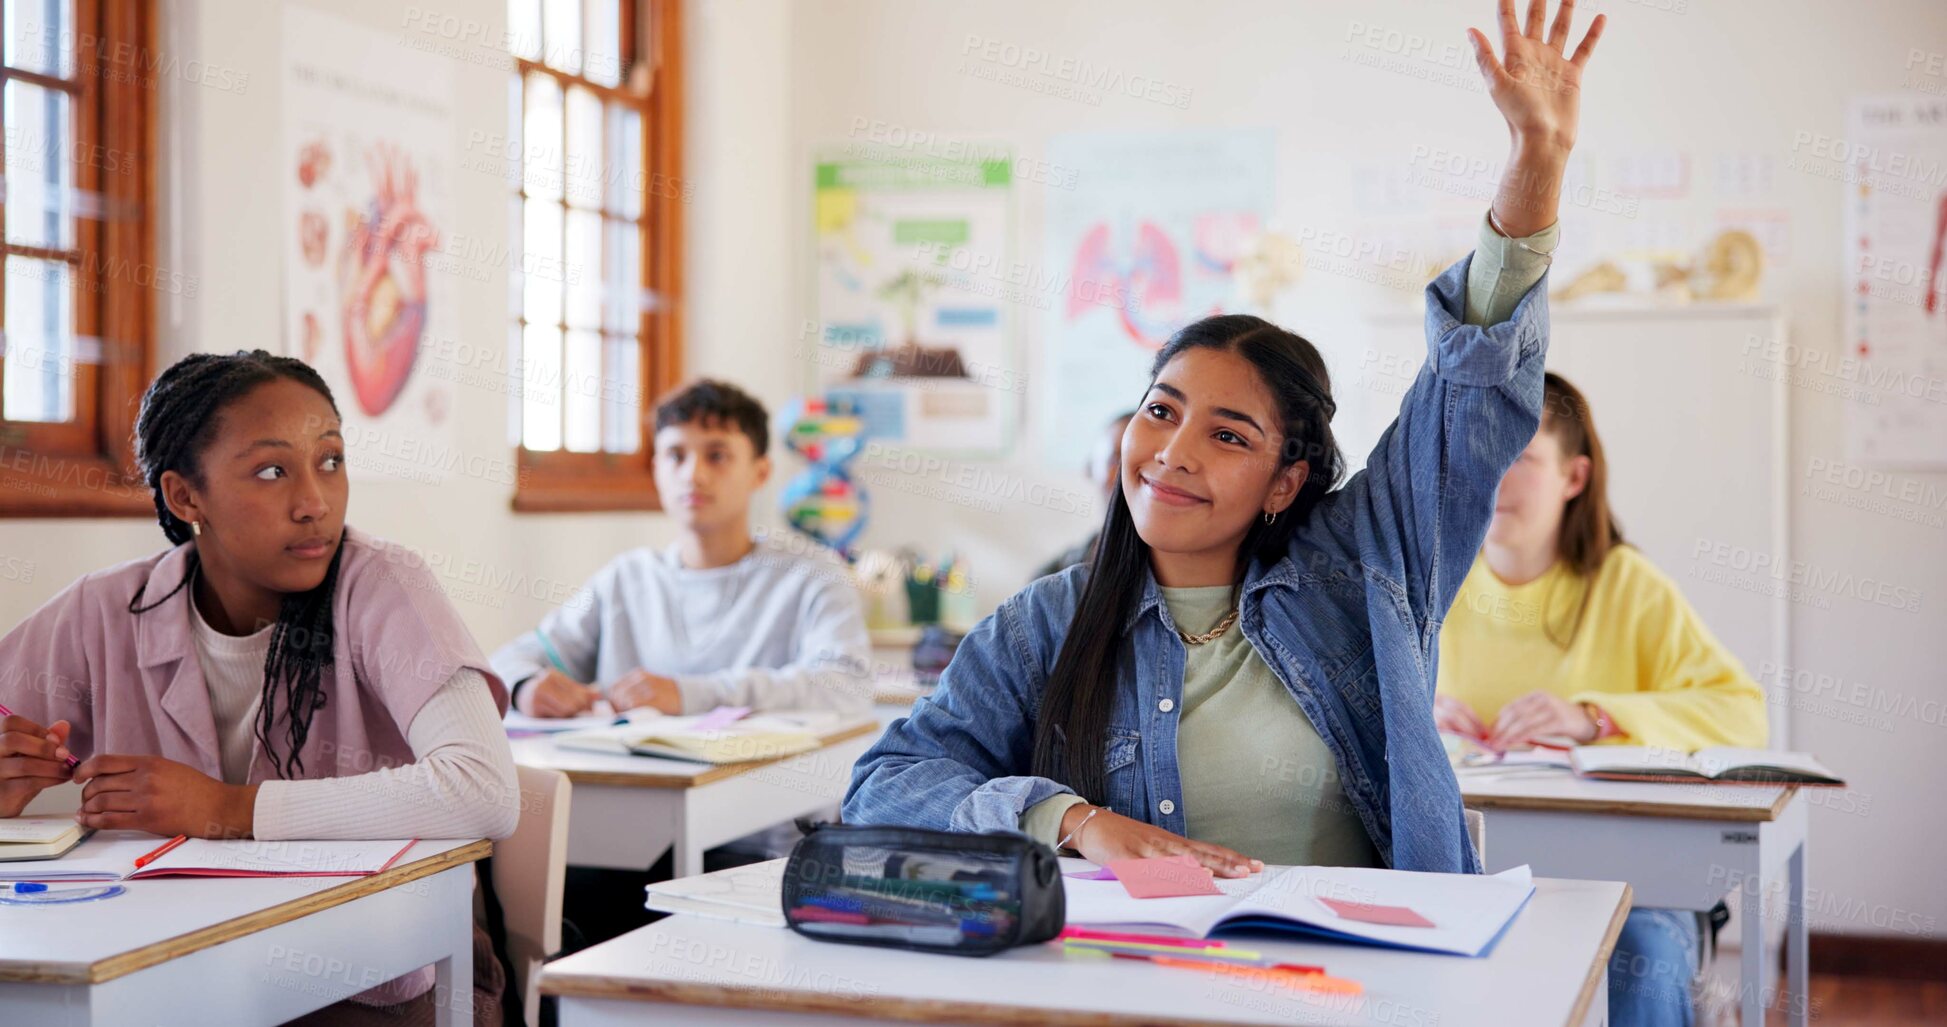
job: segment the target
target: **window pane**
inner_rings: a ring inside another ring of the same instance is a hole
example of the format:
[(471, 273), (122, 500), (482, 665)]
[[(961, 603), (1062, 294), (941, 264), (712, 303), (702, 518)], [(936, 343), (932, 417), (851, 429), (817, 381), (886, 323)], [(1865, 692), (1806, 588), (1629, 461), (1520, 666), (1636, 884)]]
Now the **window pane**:
[(562, 194), (560, 176), (562, 135), (562, 97), (559, 84), (552, 77), (536, 72), (527, 77), (525, 122), (521, 148), (524, 166), (523, 181), (527, 195), (558, 200)]
[(640, 391), (640, 342), (632, 337), (611, 337), (605, 343), (608, 353), (606, 392), (604, 396), (604, 432), (603, 449), (610, 452), (631, 453), (638, 451), (642, 429), (640, 421), (642, 402)]
[(524, 289), (523, 309), (526, 320), (532, 324), (558, 325), (562, 316), (562, 208), (552, 200), (526, 200), (522, 258)]
[(0, 397), (0, 416), (9, 421), (64, 422), (74, 418), (74, 351), (71, 268), (65, 263), (9, 255), (6, 260), (4, 397)]
[(582, 62), (582, 49), (580, 0), (544, 0), (544, 30), (545, 50), (542, 60), (549, 66), (571, 74), (580, 74)]
[(608, 122), (613, 163), (608, 169), (608, 211), (635, 220), (641, 216), (644, 189), (648, 184), (644, 179), (642, 147), (642, 127), (640, 113), (632, 108), (617, 105), (609, 107)]
[(531, 60), (539, 60), (542, 39), (539, 0), (509, 0), (508, 17), (509, 50), (514, 56)]
[(584, 76), (601, 85), (615, 86), (620, 84), (620, 12), (617, 0), (585, 0), (584, 13), (585, 17)]
[(516, 196), (511, 198), (508, 212), (510, 229), (509, 252), (518, 256), (508, 269), (507, 279), (509, 291), (507, 299), (508, 309), (514, 318), (525, 317), (524, 295), (525, 277), (523, 270), (524, 260), (523, 201)]
[(522, 338), (522, 408), (521, 417), (523, 445), (530, 450), (551, 451), (561, 448), (561, 424), (560, 389), (562, 365), (560, 328), (542, 325), (528, 325)]
[(598, 213), (570, 209), (567, 216), (566, 241), (562, 276), (566, 283), (566, 323), (571, 328), (601, 329), (602, 325), (601, 303), (603, 286), (601, 241), (602, 219)]
[(603, 177), (606, 164), (604, 157), (602, 104), (595, 94), (581, 87), (570, 88), (567, 98), (567, 159), (559, 166), (565, 177), (566, 196), (571, 205), (592, 209), (600, 209), (603, 201)]
[(70, 99), (65, 93), (18, 81), (8, 81), (4, 88), (4, 106), (6, 157), (5, 181), (7, 236), (11, 241), (30, 246), (64, 248), (73, 246), (73, 162), (69, 159), (71, 126)]
[(566, 366), (563, 378), (565, 405), (565, 448), (578, 452), (595, 452), (600, 450), (602, 409), (600, 399), (604, 391), (601, 336), (593, 332), (569, 331), (567, 338)]
[(641, 320), (641, 278), (640, 259), (642, 240), (637, 226), (628, 222), (608, 221), (607, 226), (606, 260), (604, 264), (605, 324), (610, 331), (619, 334), (634, 334), (639, 331)]
[(5, 63), (9, 66), (71, 79), (75, 72), (73, 45), (76, 40), (72, 0), (5, 0), (5, 19), (8, 27), (5, 39)]

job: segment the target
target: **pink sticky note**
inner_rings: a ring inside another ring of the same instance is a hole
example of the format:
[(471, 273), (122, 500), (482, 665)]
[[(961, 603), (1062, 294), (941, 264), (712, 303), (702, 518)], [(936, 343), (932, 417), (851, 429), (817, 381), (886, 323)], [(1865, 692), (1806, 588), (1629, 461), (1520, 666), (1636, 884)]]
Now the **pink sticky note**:
[[(1118, 879), (1115, 873), (1109, 866), (1103, 866), (1090, 871), (1080, 871), (1068, 873), (1063, 876), (1079, 880), (1108, 881)], [(1176, 855), (1168, 857), (1158, 858), (1163, 861), (1177, 863), (1187, 866), (1194, 867), (1200, 866), (1195, 859), (1186, 855)]]
[(718, 731), (752, 712), (750, 707), (719, 706), (702, 716), (691, 728), (695, 731)]
[(1154, 898), (1221, 894), (1208, 870), (1187, 857), (1118, 860), (1109, 862), (1108, 867), (1133, 898)]
[(1320, 897), (1319, 900), (1339, 916), (1346, 919), (1381, 925), (1412, 927), (1434, 927), (1433, 922), (1407, 907), (1363, 903)]

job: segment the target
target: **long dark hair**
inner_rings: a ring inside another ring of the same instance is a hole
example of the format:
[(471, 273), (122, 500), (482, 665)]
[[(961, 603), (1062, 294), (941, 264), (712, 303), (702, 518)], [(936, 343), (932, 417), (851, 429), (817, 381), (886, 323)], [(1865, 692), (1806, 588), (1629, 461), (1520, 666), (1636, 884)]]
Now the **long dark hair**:
[[(1043, 697), (1035, 725), (1034, 774), (1063, 781), (1085, 798), (1098, 799), (1105, 793), (1104, 746), (1120, 678), (1119, 658), (1125, 621), (1142, 596), (1150, 565), (1150, 550), (1137, 531), (1121, 488), (1113, 489), (1083, 589)], [(1234, 352), (1250, 362), (1275, 400), (1284, 438), (1278, 458), (1280, 471), (1302, 460), (1309, 462), (1309, 474), (1290, 507), (1269, 524), (1257, 517), (1240, 545), (1234, 582), (1241, 583), (1253, 560), (1271, 564), (1284, 557), (1294, 532), (1343, 477), (1343, 461), (1329, 423), (1335, 411), (1326, 364), (1311, 343), (1258, 317), (1234, 314), (1208, 317), (1180, 329), (1157, 354), (1151, 369), (1151, 383), (1176, 356), (1193, 348)]]
[(1592, 588), (1592, 580), (1613, 548), (1626, 543), (1607, 496), (1607, 465), (1603, 446), (1595, 427), (1589, 403), (1581, 390), (1561, 376), (1549, 371), (1544, 377), (1544, 406), (1540, 430), (1555, 437), (1565, 460), (1581, 456), (1589, 458), (1590, 469), (1586, 486), (1565, 504), (1556, 555), (1573, 570), (1581, 588), (1574, 619), (1565, 634), (1557, 634), (1551, 617), (1544, 616), (1544, 629), (1551, 641), (1567, 650), (1579, 628)]
[[(338, 412), (329, 388), (317, 372), (299, 360), (258, 350), (224, 355), (199, 353), (182, 359), (160, 374), (144, 394), (135, 430), (135, 449), (138, 466), (151, 488), (159, 522), (170, 543), (179, 545), (195, 538), (192, 527), (169, 511), (161, 485), (163, 473), (170, 470), (202, 486), (201, 454), (214, 435), (223, 409), (256, 387), (280, 379), (293, 380), (318, 392)], [(264, 670), (257, 736), (282, 779), (304, 772), (300, 754), (315, 713), (326, 705), (322, 671), (333, 662), (333, 597), (342, 554), (342, 539), (319, 586), (309, 591), (284, 595), (272, 633)], [(192, 548), (185, 576), (169, 593), (144, 606), (139, 588), (127, 607), (135, 615), (152, 610), (189, 585), (200, 569), (199, 554)], [(289, 714), (286, 733), (288, 760), (280, 756), (271, 739), (280, 695)]]

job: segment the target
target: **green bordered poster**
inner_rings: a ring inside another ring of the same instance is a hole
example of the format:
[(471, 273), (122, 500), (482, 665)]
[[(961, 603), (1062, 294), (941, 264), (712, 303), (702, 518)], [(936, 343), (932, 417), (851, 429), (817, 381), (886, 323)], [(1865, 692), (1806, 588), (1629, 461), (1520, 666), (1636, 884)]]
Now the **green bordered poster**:
[(872, 437), (904, 447), (980, 457), (1002, 456), (1010, 446), (1020, 398), (1026, 388), (1013, 335), (1020, 305), (1053, 304), (1054, 296), (1035, 289), (1031, 269), (1016, 266), (1011, 243), (1012, 162), (1007, 152), (996, 146), (957, 146), (946, 156), (904, 148), (844, 145), (823, 150), (814, 157), (813, 230), (815, 246), (814, 316), (803, 334), (801, 354), (809, 366), (810, 388), (831, 398), (850, 400), (866, 419)]

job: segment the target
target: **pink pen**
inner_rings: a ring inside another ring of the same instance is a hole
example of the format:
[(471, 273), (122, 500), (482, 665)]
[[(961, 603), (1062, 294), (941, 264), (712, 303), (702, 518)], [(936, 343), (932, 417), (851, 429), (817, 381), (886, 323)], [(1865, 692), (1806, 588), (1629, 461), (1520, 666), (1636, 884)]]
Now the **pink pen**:
[(1070, 926), (1057, 935), (1056, 940), (1098, 941), (1164, 945), (1186, 948), (1205, 949), (1227, 947), (1224, 941), (1122, 932), (1103, 931)]
[[(71, 752), (65, 760), (65, 765), (70, 771), (78, 766), (79, 761)], [(4, 703), (0, 703), (0, 717), (10, 717), (16, 715)]]

